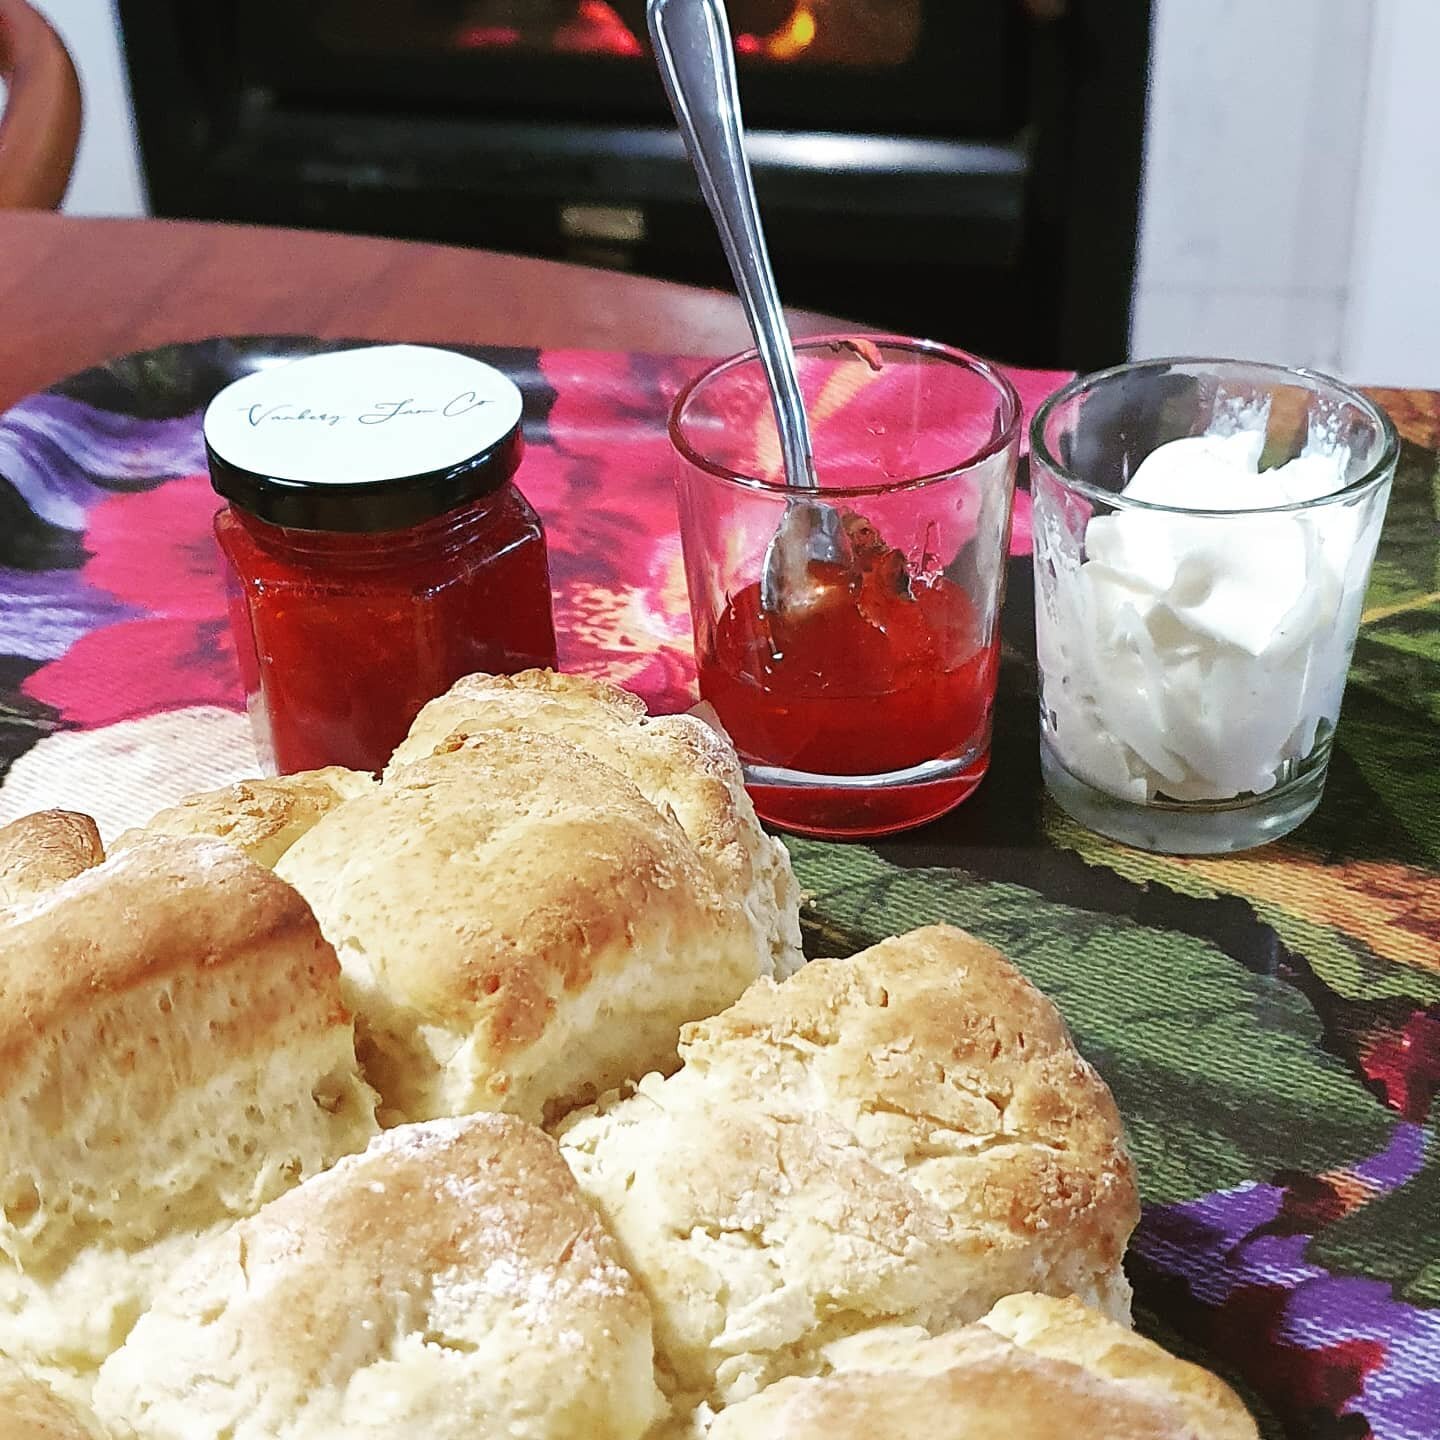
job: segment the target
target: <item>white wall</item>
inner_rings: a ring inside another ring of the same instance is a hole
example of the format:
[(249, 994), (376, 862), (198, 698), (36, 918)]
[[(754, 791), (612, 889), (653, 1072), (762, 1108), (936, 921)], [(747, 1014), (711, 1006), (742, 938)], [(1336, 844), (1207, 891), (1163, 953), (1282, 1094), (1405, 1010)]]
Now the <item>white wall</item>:
[(1366, 160), (1359, 188), (1351, 291), (1343, 339), (1344, 368), (1372, 382), (1440, 388), (1440, 273), (1435, 262), (1440, 240), (1440, 119), (1436, 113), (1436, 89), (1440, 76), (1440, 5), (1434, 0), (1381, 0), (1373, 47), (1365, 140)]
[(1150, 113), (1132, 351), (1137, 355), (1219, 353), (1335, 368), (1339, 367), (1353, 248), (1355, 200), (1360, 169), (1373, 3), (1357, 0), (1156, 0)]
[(63, 207), (69, 213), (85, 215), (136, 216), (146, 213), (147, 208), (122, 49), (120, 30), (114, 0), (31, 0), (35, 7), (44, 13), (62, 37), (76, 65), (83, 93), (84, 117), (77, 161)]
[(1132, 354), (1215, 353), (1318, 366), (1361, 382), (1440, 386), (1440, 288), (1430, 258), (1440, 227), (1440, 130), (1434, 112), (1440, 16), (1437, 0), (1155, 0), (1155, 43)]

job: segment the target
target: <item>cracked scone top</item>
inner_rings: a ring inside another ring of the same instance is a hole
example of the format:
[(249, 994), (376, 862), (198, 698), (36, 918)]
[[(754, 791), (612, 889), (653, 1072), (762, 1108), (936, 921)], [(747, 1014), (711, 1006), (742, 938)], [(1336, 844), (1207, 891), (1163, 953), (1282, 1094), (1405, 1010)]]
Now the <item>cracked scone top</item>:
[(0, 906), (21, 905), (104, 861), (104, 854), (95, 821), (88, 815), (60, 810), (47, 810), (24, 816), (0, 828)]
[(646, 1297), (619, 1261), (614, 1243), (576, 1188), (551, 1139), (513, 1116), (478, 1115), (398, 1128), (215, 1239), (178, 1275), (101, 1373), (94, 1400), (101, 1418), (146, 1440), (327, 1440), (340, 1435), (378, 1440), (468, 1440), (501, 1435), (518, 1440), (638, 1440), (660, 1414)]
[(561, 1137), (567, 1158), (652, 1297), (663, 1380), (678, 1405), (734, 1403), (781, 1376), (810, 1370), (824, 1345), (867, 1326), (890, 1321), (937, 1331), (976, 1320), (1004, 1295), (1025, 1291), (1075, 1294), (1114, 1318), (1128, 1318), (1129, 1294), (1120, 1259), (1138, 1215), (1138, 1200), (1116, 1108), (1103, 1082), (1076, 1052), (1054, 1007), (996, 952), (955, 929), (936, 927), (889, 940), (847, 960), (817, 960), (780, 986), (761, 980), (729, 1011), (685, 1029), (681, 1070), (667, 1080), (648, 1076), (634, 1095), (575, 1121)]
[(54, 1393), (50, 1387), (0, 1355), (0, 1440), (102, 1440), (102, 1433), (92, 1415), (80, 1404), (72, 1404)]
[(364, 1144), (375, 1133), (374, 1095), (360, 1078), (335, 955), (299, 894), (234, 849), (211, 840), (151, 837), (12, 912), (0, 933), (0, 1351), (60, 1384), (83, 1387), (100, 1361), (117, 1346), (163, 1276), (208, 1230), (241, 1216)]
[(1071, 1300), (1019, 1294), (1001, 1302), (977, 1324), (936, 1337), (888, 1327), (836, 1342), (825, 1355), (823, 1377), (787, 1379), (722, 1413), (708, 1433), (711, 1440), (956, 1440), (1058, 1440), (1259, 1440), (1255, 1425), (1237, 1397), (1221, 1380)]
[(376, 783), (371, 775), (338, 767), (267, 778), (240, 781), (218, 789), (190, 795), (152, 817), (145, 825), (121, 833), (110, 849), (114, 855), (152, 834), (212, 836), (244, 852), (257, 863), (273, 869), (287, 850), (326, 814), (345, 801), (373, 791)]
[(675, 819), (658, 811), (625, 777), (563, 739), (523, 732), (485, 731), (395, 773), (379, 789), (332, 810), (286, 853), (276, 871), (303, 893), (339, 956), (347, 993), (357, 1012), (362, 1061), (393, 1119), (420, 1120), (481, 1110), (506, 1110), (536, 1121), (656, 1067), (673, 1068), (681, 1024), (731, 1004), (761, 968), (749, 923), (738, 906), (719, 897), (695, 848)]
[(798, 888), (784, 844), (763, 832), (744, 786), (743, 772), (732, 745), (698, 718), (682, 715), (651, 718), (639, 697), (604, 682), (538, 669), (511, 676), (470, 675), (423, 708), (387, 768), (388, 779), (407, 766), (471, 735), (492, 731), (517, 731), (554, 736), (575, 745), (629, 779), (659, 812), (673, 815), (697, 849), (720, 896), (743, 907), (755, 933), (760, 973), (782, 979), (802, 963)]

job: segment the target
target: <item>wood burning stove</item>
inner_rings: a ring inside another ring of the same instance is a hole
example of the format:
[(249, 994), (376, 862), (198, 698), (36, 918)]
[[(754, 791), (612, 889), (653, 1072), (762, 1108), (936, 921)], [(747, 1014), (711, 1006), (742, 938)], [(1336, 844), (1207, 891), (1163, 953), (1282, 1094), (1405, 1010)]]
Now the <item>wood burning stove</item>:
[[(647, 52), (642, 0), (215, 0), (119, 0), (151, 200), (159, 214), (317, 226), (482, 245), (725, 286), (729, 279)], [(729, 0), (760, 194), (783, 291), (790, 301), (1024, 361), (1085, 366), (1123, 357), (1128, 324), (1148, 37), (1148, 4), (1071, 0), (1064, 17), (1041, 25), (1020, 0)]]

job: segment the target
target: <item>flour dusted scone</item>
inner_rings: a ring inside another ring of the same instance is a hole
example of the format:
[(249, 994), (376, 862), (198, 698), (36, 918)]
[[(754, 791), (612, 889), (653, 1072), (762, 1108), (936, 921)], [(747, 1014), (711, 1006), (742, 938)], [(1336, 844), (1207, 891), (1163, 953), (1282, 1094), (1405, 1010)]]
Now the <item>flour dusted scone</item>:
[(337, 951), (360, 1024), (362, 1061), (385, 1103), (387, 1119), (419, 1120), (480, 1110), (506, 1110), (536, 1121), (654, 1067), (673, 1068), (680, 1025), (728, 1005), (756, 975), (755, 946), (745, 915), (719, 898), (694, 847), (676, 821), (660, 813), (623, 777), (562, 739), (514, 732), (486, 732), (446, 753), (403, 768), (377, 791), (332, 811), (287, 853), (277, 870), (307, 898)]
[(0, 828), (0, 907), (20, 904), (37, 897), (103, 861), (104, 853), (97, 827), (91, 816), (63, 810), (48, 810), (24, 816)]
[(94, 1397), (102, 1418), (129, 1425), (144, 1440), (334, 1440), (338, 1436), (386, 1440), (638, 1440), (660, 1414), (647, 1303), (547, 1135), (510, 1116), (481, 1115), (394, 1130), (209, 1243), (175, 1279), (102, 1372)]
[(104, 1440), (104, 1433), (88, 1411), (61, 1398), (45, 1383), (34, 1378), (0, 1355), (0, 1440)]
[(1133, 1176), (1110, 1092), (1074, 1050), (1055, 1009), (994, 951), (956, 930), (938, 926), (885, 942), (848, 960), (815, 961), (781, 985), (761, 980), (729, 1011), (685, 1029), (681, 1070), (667, 1080), (648, 1076), (633, 1094), (567, 1126), (561, 1143), (582, 1187), (599, 1208), (652, 1299), (663, 1382), (679, 1404), (733, 1404), (784, 1375), (812, 1372), (825, 1345), (863, 1328), (891, 1321), (937, 1332), (979, 1319), (1002, 1295), (1031, 1290), (1077, 1295), (1118, 1319), (1127, 1319), (1129, 1294), (1120, 1259), (1139, 1212)]
[(222, 788), (185, 797), (176, 805), (156, 814), (142, 827), (126, 831), (115, 840), (111, 853), (119, 853), (149, 835), (212, 836), (241, 850), (257, 863), (272, 869), (288, 849), (329, 811), (350, 799), (373, 791), (377, 783), (371, 775), (338, 767), (327, 768), (267, 779), (243, 780)]
[(1259, 1440), (1255, 1424), (1232, 1391), (1209, 1372), (1177, 1360), (1157, 1346), (1071, 1300), (1023, 1294), (1006, 1299), (979, 1324), (933, 1338), (920, 1331), (884, 1329), (835, 1343), (823, 1358), (828, 1373), (821, 1378), (788, 1378), (718, 1416), (708, 1433), (711, 1440), (995, 1440), (1207, 1440)]
[(152, 838), (14, 911), (0, 925), (0, 1351), (81, 1394), (95, 1367), (124, 1337), (157, 1282), (203, 1232), (243, 1215), (366, 1142), (375, 1131), (373, 1095), (360, 1078), (334, 954), (299, 894), (235, 850), (212, 840)]
[(762, 974), (783, 978), (802, 964), (798, 887), (783, 843), (764, 834), (744, 787), (742, 771), (733, 747), (712, 728), (692, 716), (649, 717), (641, 700), (606, 683), (534, 669), (514, 676), (471, 675), (423, 708), (387, 769), (387, 777), (465, 736), (487, 731), (512, 730), (556, 736), (577, 746), (628, 778), (656, 808), (673, 814), (705, 860), (720, 895), (743, 906), (754, 929)]

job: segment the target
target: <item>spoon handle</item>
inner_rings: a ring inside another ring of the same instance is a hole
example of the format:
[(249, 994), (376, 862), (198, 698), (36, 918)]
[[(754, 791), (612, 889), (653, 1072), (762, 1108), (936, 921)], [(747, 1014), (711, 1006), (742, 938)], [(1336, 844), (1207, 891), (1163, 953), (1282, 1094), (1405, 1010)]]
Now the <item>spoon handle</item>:
[(796, 371), (795, 358), (768, 255), (744, 139), (731, 34), (721, 0), (648, 0), (648, 25), (665, 89), (734, 276), (770, 387), (787, 482), (794, 487), (816, 488), (812, 444)]

